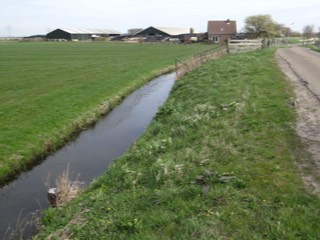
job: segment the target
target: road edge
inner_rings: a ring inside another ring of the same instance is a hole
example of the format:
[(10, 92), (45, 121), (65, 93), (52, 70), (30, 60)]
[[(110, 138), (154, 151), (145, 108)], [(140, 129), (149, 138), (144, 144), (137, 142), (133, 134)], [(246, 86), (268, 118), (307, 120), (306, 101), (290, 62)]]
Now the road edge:
[(295, 109), (297, 113), (297, 120), (295, 128), (297, 133), (306, 149), (307, 153), (303, 156), (301, 160), (297, 162), (298, 167), (301, 172), (301, 176), (308, 189), (313, 193), (320, 194), (320, 148), (319, 150), (320, 142), (320, 101), (308, 86), (308, 83), (297, 74), (286, 59), (282, 57), (278, 49), (275, 54), (275, 58), (280, 68), (292, 86), (293, 86), (295, 99), (292, 101), (292, 105)]

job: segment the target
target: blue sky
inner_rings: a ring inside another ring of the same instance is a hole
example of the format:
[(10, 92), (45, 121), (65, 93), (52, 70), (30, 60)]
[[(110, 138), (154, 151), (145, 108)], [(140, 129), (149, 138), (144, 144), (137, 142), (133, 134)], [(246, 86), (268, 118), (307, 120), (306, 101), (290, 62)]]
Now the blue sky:
[(135, 1), (123, 0), (50, 0), (0, 0), (0, 37), (7, 36), (27, 36), (37, 34), (44, 34), (57, 28), (66, 27), (99, 28), (113, 29), (125, 33), (131, 28), (145, 28), (150, 26), (167, 27), (192, 27), (199, 31), (206, 31), (208, 20), (222, 20), (229, 19), (237, 21), (238, 31), (244, 26), (244, 19), (249, 16), (261, 14), (270, 14), (276, 22), (282, 23), (296, 31), (302, 31), (304, 26), (313, 24), (316, 31), (320, 25), (320, 0), (281, 0), (242, 0), (244, 1), (234, 0), (217, 1), (209, 0), (136, 0)]

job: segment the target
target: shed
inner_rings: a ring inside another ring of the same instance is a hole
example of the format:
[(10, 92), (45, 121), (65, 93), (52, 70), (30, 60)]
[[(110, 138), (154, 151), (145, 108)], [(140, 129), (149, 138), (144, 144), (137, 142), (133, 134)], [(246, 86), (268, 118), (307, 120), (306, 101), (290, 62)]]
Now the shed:
[(235, 38), (237, 31), (236, 25), (236, 21), (232, 21), (228, 19), (229, 20), (220, 20), (208, 21), (208, 40), (211, 41), (215, 43), (221, 43), (221, 44), (225, 43), (228, 38)]
[(98, 37), (102, 37), (117, 36), (121, 34), (120, 32), (114, 30), (108, 29), (100, 29), (74, 28), (59, 28), (55, 30), (51, 32), (50, 32), (46, 35), (48, 40), (49, 39), (54, 40), (59, 39), (76, 41), (80, 41), (91, 40)]

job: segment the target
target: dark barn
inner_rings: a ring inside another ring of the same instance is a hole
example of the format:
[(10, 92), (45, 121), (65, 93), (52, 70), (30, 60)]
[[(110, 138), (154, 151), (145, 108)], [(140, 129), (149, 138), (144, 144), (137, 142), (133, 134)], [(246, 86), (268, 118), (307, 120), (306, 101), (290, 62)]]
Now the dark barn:
[(95, 38), (104, 37), (117, 36), (121, 33), (114, 30), (106, 29), (94, 29), (74, 28), (60, 28), (50, 32), (46, 35), (48, 40), (59, 40), (80, 41), (85, 41), (92, 40)]
[(200, 32), (196, 32), (193, 28), (183, 28), (165, 27), (153, 27), (151, 26), (135, 34), (137, 36), (156, 36), (171, 37), (175, 37), (187, 34), (199, 33)]

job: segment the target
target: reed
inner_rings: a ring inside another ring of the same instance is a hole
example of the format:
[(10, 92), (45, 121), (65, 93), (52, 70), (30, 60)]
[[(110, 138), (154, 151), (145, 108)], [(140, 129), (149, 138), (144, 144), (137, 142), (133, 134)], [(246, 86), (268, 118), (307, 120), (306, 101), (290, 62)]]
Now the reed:
[(27, 216), (22, 216), (23, 211), (21, 211), (16, 223), (14, 227), (8, 226), (7, 230), (2, 238), (4, 240), (17, 240), (28, 239), (28, 236), (30, 236), (37, 233), (40, 228), (41, 211), (39, 210), (34, 212), (33, 212), (26, 215)]
[(81, 189), (82, 182), (78, 181), (79, 173), (75, 180), (72, 180), (70, 176), (70, 166), (68, 165), (66, 170), (56, 179), (56, 188), (58, 189), (57, 194), (57, 196), (55, 206), (59, 207), (69, 202), (77, 196)]

